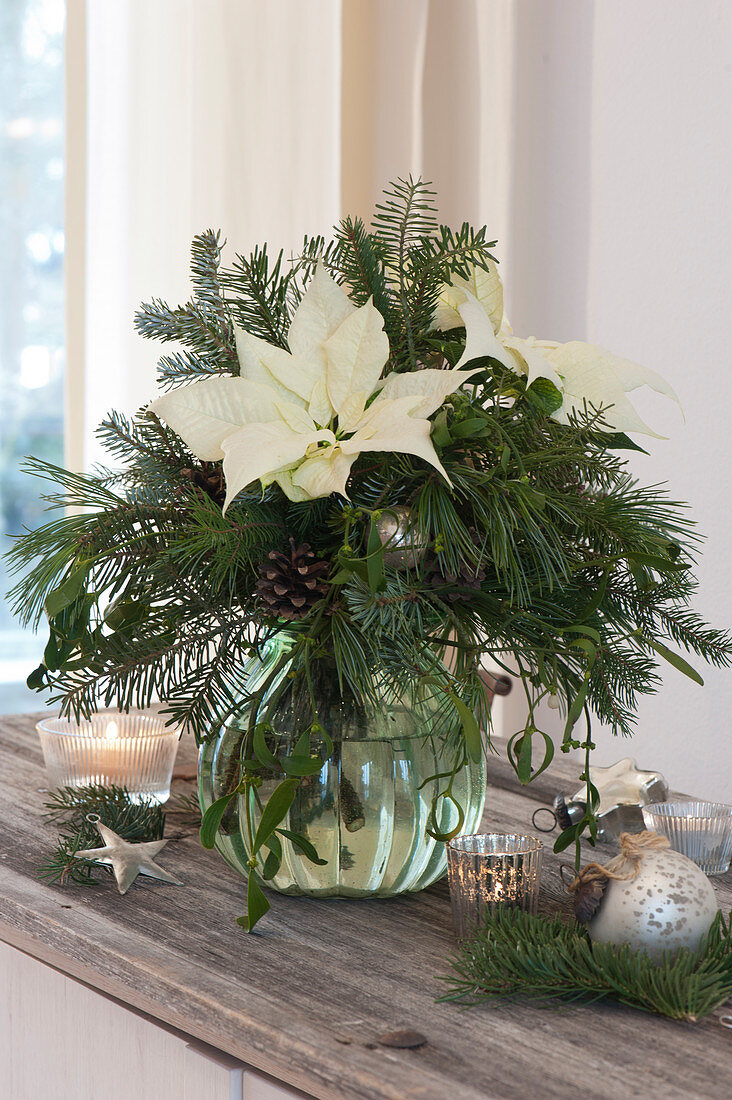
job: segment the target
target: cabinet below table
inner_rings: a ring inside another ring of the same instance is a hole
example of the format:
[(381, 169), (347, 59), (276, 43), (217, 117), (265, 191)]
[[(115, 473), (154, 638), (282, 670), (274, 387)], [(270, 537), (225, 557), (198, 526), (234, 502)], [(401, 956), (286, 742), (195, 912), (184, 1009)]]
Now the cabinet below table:
[(175, 1031), (0, 941), (0, 1100), (302, 1100), (305, 1095), (264, 1076), (226, 1054)]

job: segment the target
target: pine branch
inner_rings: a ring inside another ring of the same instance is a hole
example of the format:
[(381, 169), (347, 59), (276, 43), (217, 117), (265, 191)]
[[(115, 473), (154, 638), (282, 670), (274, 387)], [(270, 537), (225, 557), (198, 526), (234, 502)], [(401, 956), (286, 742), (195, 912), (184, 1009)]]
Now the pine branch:
[(168, 477), (190, 461), (190, 456), (182, 446), (178, 436), (162, 424), (158, 417), (143, 408), (139, 410), (134, 419), (115, 411), (110, 412), (97, 428), (95, 434), (106, 450), (116, 458), (129, 462), (133, 459), (144, 460), (145, 469), (149, 463), (162, 464)]
[(287, 348), (286, 332), (289, 326), (290, 313), (288, 300), (296, 272), (295, 268), (285, 269), (284, 251), (281, 250), (271, 266), (266, 245), (255, 248), (248, 258), (242, 255), (236, 255), (232, 268), (221, 272), (221, 285), (235, 321), (248, 333), (257, 336), (278, 347)]
[(38, 877), (50, 883), (85, 885), (96, 885), (100, 872), (107, 873), (108, 869), (91, 861), (75, 859), (75, 852), (99, 846), (99, 834), (89, 815), (97, 815), (100, 821), (124, 839), (131, 842), (142, 842), (161, 839), (164, 833), (165, 815), (161, 806), (146, 800), (133, 803), (126, 788), (115, 786), (89, 785), (81, 787), (63, 787), (52, 793), (45, 803), (44, 821), (60, 826), (60, 834), (56, 847), (37, 872)]
[(591, 943), (585, 931), (576, 925), (566, 926), (559, 916), (551, 919), (510, 909), (499, 909), (485, 919), (485, 926), (463, 942), (458, 953), (451, 960), (455, 973), (443, 979), (450, 989), (440, 1000), (475, 1005), (504, 998), (525, 997), (542, 1000), (594, 1001), (608, 997), (629, 1006), (694, 1023), (713, 1012), (732, 995), (732, 920), (726, 923), (720, 911), (699, 952), (684, 949), (660, 962), (651, 960), (644, 951), (635, 951), (628, 945)]

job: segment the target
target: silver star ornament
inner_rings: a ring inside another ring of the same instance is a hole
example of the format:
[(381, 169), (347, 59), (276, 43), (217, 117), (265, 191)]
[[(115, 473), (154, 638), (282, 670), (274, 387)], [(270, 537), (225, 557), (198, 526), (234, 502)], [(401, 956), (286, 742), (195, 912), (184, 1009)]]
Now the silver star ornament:
[[(660, 773), (640, 770), (632, 758), (624, 758), (613, 765), (606, 767), (591, 766), (590, 777), (600, 796), (600, 803), (595, 809), (598, 827), (598, 839), (603, 842), (617, 841), (622, 832), (638, 832), (645, 829), (641, 806), (658, 801), (665, 801), (668, 797), (668, 785)], [(584, 802), (586, 791), (584, 787), (574, 795), (573, 802)]]
[[(657, 772), (639, 770), (633, 758), (625, 758), (608, 767), (590, 766), (590, 777), (600, 796), (600, 803), (596, 810), (597, 815), (601, 815), (620, 805), (640, 806), (656, 801), (665, 801), (668, 796), (668, 787), (663, 777)], [(583, 798), (586, 794), (585, 788), (581, 788), (574, 798)]]
[(96, 849), (77, 851), (74, 857), (87, 859), (111, 866), (115, 876), (120, 894), (125, 894), (140, 873), (162, 881), (178, 885), (183, 885), (180, 881), (154, 863), (153, 859), (169, 841), (164, 840), (142, 843), (131, 843), (124, 840), (112, 830), (100, 822), (94, 822), (106, 846)]

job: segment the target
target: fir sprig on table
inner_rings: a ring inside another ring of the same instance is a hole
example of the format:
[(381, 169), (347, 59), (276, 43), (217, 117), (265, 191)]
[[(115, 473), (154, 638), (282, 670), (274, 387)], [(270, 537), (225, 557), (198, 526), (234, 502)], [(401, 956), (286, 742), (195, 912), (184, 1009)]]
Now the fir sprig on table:
[(701, 948), (695, 952), (686, 948), (657, 962), (627, 945), (592, 943), (586, 931), (577, 924), (566, 925), (560, 916), (552, 918), (530, 915), (517, 910), (502, 909), (487, 917), (484, 926), (463, 942), (452, 961), (455, 973), (442, 979), (451, 987), (439, 1000), (474, 1005), (520, 996), (542, 1001), (562, 1000), (579, 1002), (612, 999), (635, 1008), (694, 1023), (708, 1015), (732, 996), (732, 913), (726, 922), (720, 910)]
[(76, 859), (75, 852), (99, 846), (99, 835), (94, 822), (94, 816), (125, 840), (132, 842), (145, 842), (163, 838), (166, 817), (161, 805), (147, 801), (133, 802), (126, 787), (90, 785), (81, 787), (64, 787), (53, 792), (45, 803), (44, 821), (60, 826), (58, 842), (48, 859), (37, 871), (38, 877), (50, 883), (92, 885), (97, 883), (100, 871), (106, 872), (107, 868), (89, 861)]

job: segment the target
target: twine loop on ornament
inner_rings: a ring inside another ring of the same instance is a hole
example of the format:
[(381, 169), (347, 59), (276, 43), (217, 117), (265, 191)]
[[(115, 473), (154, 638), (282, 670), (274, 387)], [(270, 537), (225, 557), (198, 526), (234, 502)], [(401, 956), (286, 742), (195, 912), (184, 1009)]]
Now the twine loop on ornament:
[(586, 865), (566, 888), (574, 897), (573, 905), (577, 919), (582, 922), (589, 921), (597, 910), (609, 880), (631, 881), (637, 877), (645, 854), (650, 851), (662, 850), (671, 846), (667, 837), (652, 831), (646, 831), (638, 834), (622, 833), (619, 838), (620, 854), (614, 857), (604, 866), (596, 862), (592, 862)]
[(670, 847), (670, 840), (665, 836), (650, 830), (638, 834), (622, 833), (619, 838), (621, 853), (610, 861), (605, 868), (606, 877), (624, 880), (632, 880), (638, 875), (643, 857), (649, 851), (664, 849)]

